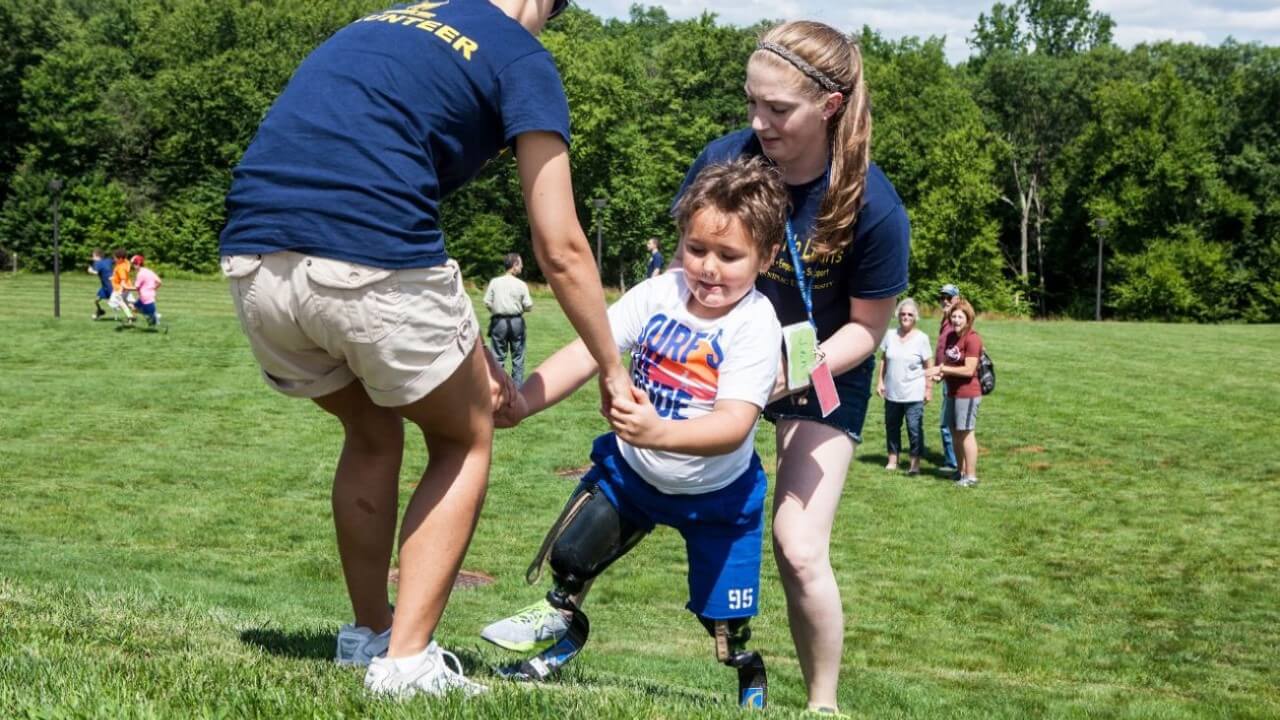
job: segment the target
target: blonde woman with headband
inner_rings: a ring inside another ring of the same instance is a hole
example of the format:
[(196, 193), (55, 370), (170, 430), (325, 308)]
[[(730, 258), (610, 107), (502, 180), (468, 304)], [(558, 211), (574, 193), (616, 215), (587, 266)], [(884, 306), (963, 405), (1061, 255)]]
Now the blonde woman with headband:
[[(844, 629), (842, 602), (829, 557), (830, 536), (846, 475), (861, 435), (874, 372), (874, 356), (895, 307), (895, 297), (906, 290), (910, 232), (907, 215), (892, 184), (870, 160), (871, 116), (859, 46), (840, 31), (821, 23), (796, 20), (766, 31), (748, 61), (744, 90), (750, 126), (710, 142), (687, 173), (686, 186), (704, 166), (743, 156), (764, 156), (779, 169), (790, 196), (787, 242), (756, 283), (788, 330), (788, 366), (780, 377), (765, 417), (775, 424), (778, 461), (772, 523), (775, 554), (786, 596), (791, 631), (808, 692), (808, 707), (815, 711), (835, 712)], [(565, 621), (544, 601), (486, 628), (482, 636), (506, 648), (528, 647), (565, 632)]]

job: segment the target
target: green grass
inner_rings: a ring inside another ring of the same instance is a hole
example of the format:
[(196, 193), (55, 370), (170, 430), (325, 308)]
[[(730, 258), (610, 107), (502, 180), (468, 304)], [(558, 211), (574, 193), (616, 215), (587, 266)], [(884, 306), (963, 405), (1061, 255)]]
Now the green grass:
[[(456, 591), (437, 636), (497, 691), (477, 700), (386, 702), (365, 697), (358, 672), (327, 663), (337, 625), (349, 619), (329, 518), (328, 483), (341, 438), (336, 424), (308, 403), (277, 396), (262, 385), (221, 281), (172, 280), (159, 296), (169, 334), (114, 330), (113, 323), (88, 321), (95, 279), (71, 274), (64, 281), (64, 318), (53, 320), (49, 276), (0, 277), (0, 686), (0, 717), (732, 717), (733, 672), (713, 662), (711, 642), (684, 609), (684, 551), (676, 533), (659, 530), (605, 576), (592, 599), (593, 640), (560, 683), (534, 690), (502, 684), (486, 668), (509, 658), (477, 639), (478, 628), (541, 594), (522, 583), (524, 566), (573, 483), (556, 472), (584, 465), (591, 437), (603, 430), (590, 388), (551, 412), (497, 438), (490, 494), (465, 567), (496, 576), (494, 586)], [(840, 705), (854, 717), (1274, 718), (1280, 715), (1280, 407), (1280, 334), (1276, 327), (978, 321), (997, 365), (1000, 386), (981, 408), (981, 487), (964, 492), (941, 480), (885, 473), (881, 409), (872, 402), (863, 446), (849, 476), (832, 547), (847, 618)], [(770, 663), (772, 715), (791, 716), (805, 700), (769, 548), (755, 643)], [(550, 295), (542, 294), (529, 321), (531, 367), (572, 335)], [(406, 496), (426, 457), (415, 438), (407, 448), (403, 485)], [(772, 467), (772, 428), (762, 424), (758, 447)], [(936, 450), (936, 407), (929, 408), (927, 443)]]

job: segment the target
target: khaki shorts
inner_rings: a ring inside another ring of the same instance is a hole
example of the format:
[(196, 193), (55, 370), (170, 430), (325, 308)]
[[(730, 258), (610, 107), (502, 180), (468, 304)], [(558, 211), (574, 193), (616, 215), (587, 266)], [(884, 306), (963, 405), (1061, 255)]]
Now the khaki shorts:
[(239, 319), (268, 385), (287, 395), (312, 399), (328, 395), (359, 379), (375, 404), (388, 407), (404, 406), (421, 399), (450, 377), (477, 343), (478, 324), (455, 261), (429, 268), (389, 270), (286, 251), (260, 255), (223, 256), (221, 261)]

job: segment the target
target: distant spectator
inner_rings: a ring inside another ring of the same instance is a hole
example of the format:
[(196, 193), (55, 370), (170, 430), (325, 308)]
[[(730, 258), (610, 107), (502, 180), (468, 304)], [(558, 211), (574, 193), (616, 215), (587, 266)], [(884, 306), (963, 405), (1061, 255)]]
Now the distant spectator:
[(659, 243), (657, 238), (650, 237), (647, 243), (647, 247), (650, 253), (650, 256), (645, 275), (646, 279), (658, 276), (662, 274), (665, 268), (665, 261), (660, 249)]
[[(940, 420), (940, 431), (942, 444), (943, 460), (942, 472), (953, 475), (952, 479), (957, 479), (957, 463), (948, 418), (951, 408), (951, 397), (945, 384), (942, 388), (943, 396)], [(960, 297), (960, 290), (953, 284), (944, 284), (940, 290), (939, 301), (941, 309), (941, 319), (935, 354), (935, 365), (940, 366), (943, 362), (944, 341), (951, 330), (950, 313), (953, 303)]]
[(138, 293), (137, 310), (146, 317), (148, 326), (155, 326), (161, 317), (156, 309), (156, 298), (158, 288), (162, 285), (162, 281), (154, 271), (145, 266), (145, 257), (139, 254), (133, 256), (130, 261), (136, 273), (134, 284)]
[(933, 349), (926, 334), (917, 327), (919, 308), (913, 298), (905, 298), (898, 306), (896, 314), (899, 321), (897, 333), (886, 335), (881, 344), (882, 362), (878, 365), (877, 394), (885, 400), (885, 421), (887, 452), (886, 470), (898, 470), (901, 447), (901, 425), (905, 416), (909, 443), (909, 475), (918, 475), (921, 456), (924, 450), (923, 431), (924, 406), (932, 399), (932, 383), (926, 379), (926, 371), (935, 365)]
[(102, 318), (106, 313), (101, 304), (103, 300), (110, 300), (113, 288), (112, 283), (112, 278), (114, 267), (114, 263), (112, 259), (104, 257), (102, 250), (95, 248), (92, 252), (92, 261), (87, 270), (89, 274), (96, 275), (101, 282), (95, 300), (95, 313), (92, 319), (96, 320)]
[(533, 304), (527, 285), (518, 278), (523, 268), (522, 259), (518, 253), (508, 253), (504, 259), (505, 273), (489, 282), (484, 297), (484, 302), (491, 314), (489, 326), (490, 343), (499, 365), (504, 367), (508, 351), (512, 357), (511, 374), (518, 387), (523, 383), (526, 340), (526, 330), (523, 314), (532, 309)]
[(976, 419), (982, 395), (978, 372), (979, 359), (983, 348), (982, 339), (974, 329), (975, 314), (970, 302), (958, 297), (951, 305), (950, 317), (952, 329), (944, 340), (943, 363), (929, 371), (931, 376), (945, 380), (951, 400), (949, 413), (943, 419), (949, 424), (956, 442), (961, 448), (958, 485), (962, 487), (972, 487), (978, 484), (976, 469), (978, 450), (976, 438)]

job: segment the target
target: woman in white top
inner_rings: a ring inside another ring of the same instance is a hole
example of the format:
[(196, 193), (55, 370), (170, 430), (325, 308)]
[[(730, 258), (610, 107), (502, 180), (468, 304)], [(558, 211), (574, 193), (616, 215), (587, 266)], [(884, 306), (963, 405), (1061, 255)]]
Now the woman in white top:
[(932, 383), (926, 381), (925, 370), (934, 366), (933, 349), (926, 334), (917, 327), (919, 311), (916, 301), (907, 297), (898, 305), (896, 313), (899, 321), (897, 332), (886, 335), (881, 343), (882, 361), (878, 364), (877, 394), (885, 400), (885, 420), (887, 451), (887, 470), (897, 470), (901, 446), (901, 426), (904, 416), (907, 422), (910, 459), (908, 474), (918, 476), (920, 459), (923, 452), (923, 419), (924, 407), (931, 399)]

